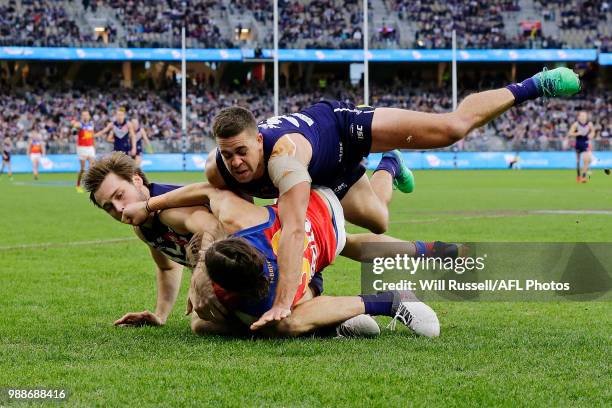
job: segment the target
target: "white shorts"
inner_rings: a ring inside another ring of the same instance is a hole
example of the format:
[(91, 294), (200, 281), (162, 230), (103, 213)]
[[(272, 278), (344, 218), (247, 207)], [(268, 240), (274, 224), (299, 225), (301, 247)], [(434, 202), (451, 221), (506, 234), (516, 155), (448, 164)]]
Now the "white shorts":
[(312, 188), (320, 194), (323, 195), (330, 206), (332, 211), (332, 220), (336, 233), (337, 242), (336, 247), (336, 258), (341, 253), (345, 246), (347, 238), (346, 237), (345, 221), (343, 209), (339, 200), (332, 190), (328, 187), (314, 186)]
[(76, 152), (80, 160), (84, 161), (90, 159), (95, 159), (95, 148), (92, 146), (77, 146)]
[(31, 153), (30, 155), (30, 159), (32, 162), (36, 160), (37, 161), (39, 161), (41, 157), (41, 153)]

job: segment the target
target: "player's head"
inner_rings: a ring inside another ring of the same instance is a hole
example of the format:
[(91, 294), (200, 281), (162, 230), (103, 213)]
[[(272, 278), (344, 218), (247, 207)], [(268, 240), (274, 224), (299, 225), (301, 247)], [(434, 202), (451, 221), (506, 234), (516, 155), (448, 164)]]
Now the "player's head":
[(117, 109), (115, 113), (115, 117), (118, 122), (122, 123), (124, 122), (126, 117), (126, 113), (125, 108), (121, 107)]
[(578, 117), (577, 117), (579, 122), (584, 124), (585, 123), (588, 121), (588, 113), (585, 111), (581, 111), (578, 113)]
[(140, 127), (139, 120), (136, 118), (132, 118), (131, 121), (130, 121), (135, 130), (139, 128)]
[(90, 200), (98, 207), (103, 209), (114, 218), (121, 221), (122, 212), (126, 205), (146, 199), (145, 190), (149, 183), (145, 175), (132, 158), (121, 152), (115, 152), (94, 162), (87, 171), (83, 179), (85, 188), (90, 194)]
[(206, 251), (204, 255), (204, 262), (211, 280), (229, 292), (236, 293), (242, 297), (261, 299), (267, 295), (270, 283), (267, 277), (263, 272), (265, 258), (258, 250), (241, 238), (233, 237), (214, 242)]
[(240, 182), (248, 182), (252, 180), (256, 172), (263, 164), (263, 138), (258, 131), (256, 120), (251, 112), (244, 108), (236, 106), (224, 109), (218, 113), (213, 122), (213, 133), (226, 166), (232, 175)]
[(81, 113), (81, 121), (85, 123), (85, 122), (89, 122), (91, 118), (90, 112), (87, 110), (83, 110)]

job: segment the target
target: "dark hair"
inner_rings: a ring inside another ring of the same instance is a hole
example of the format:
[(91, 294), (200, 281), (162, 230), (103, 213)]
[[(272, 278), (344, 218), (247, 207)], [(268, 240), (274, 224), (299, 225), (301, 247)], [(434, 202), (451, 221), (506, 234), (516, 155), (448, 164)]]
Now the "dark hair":
[(90, 199), (98, 208), (100, 206), (95, 199), (94, 195), (106, 177), (112, 173), (131, 183), (134, 175), (138, 175), (142, 178), (143, 182), (147, 187), (150, 184), (145, 174), (136, 164), (134, 160), (123, 152), (114, 152), (93, 163), (84, 175), (83, 182), (85, 190), (90, 193)]
[(258, 250), (243, 239), (232, 237), (214, 243), (208, 248), (204, 256), (204, 262), (211, 280), (226, 290), (248, 298), (262, 299), (268, 294), (270, 283), (267, 273), (262, 273), (265, 262), (265, 258)]
[[(203, 238), (207, 237), (207, 242), (214, 242), (215, 237), (212, 233), (208, 231), (202, 232), (197, 232), (192, 235), (192, 237), (186, 247), (186, 257), (187, 263), (190, 268), (195, 268), (200, 259), (202, 248), (202, 244)], [(208, 248), (208, 246), (205, 247)]]
[(239, 134), (248, 128), (257, 129), (257, 123), (255, 118), (249, 110), (238, 106), (223, 109), (214, 117), (212, 128), (214, 137), (216, 138), (223, 139), (230, 138)]

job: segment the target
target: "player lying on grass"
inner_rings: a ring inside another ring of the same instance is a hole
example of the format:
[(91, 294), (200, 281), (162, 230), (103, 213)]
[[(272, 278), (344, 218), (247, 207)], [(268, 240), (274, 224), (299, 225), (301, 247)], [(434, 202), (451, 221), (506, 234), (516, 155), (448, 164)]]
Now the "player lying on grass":
[[(140, 225), (134, 227), (135, 232), (150, 248), (152, 256), (158, 267), (158, 298), (155, 313), (148, 312), (128, 313), (115, 324), (139, 325), (146, 324), (160, 325), (164, 324), (175, 302), (180, 285), (182, 270), (182, 266), (190, 266), (188, 246), (194, 232), (201, 234), (206, 240), (204, 247), (211, 241), (224, 237), (224, 233), (220, 228), (217, 220), (204, 205), (156, 212), (152, 214)], [(161, 192), (170, 190), (176, 186), (161, 185), (148, 182), (143, 172), (135, 166), (135, 162), (122, 153), (114, 153), (95, 163), (88, 171), (84, 180), (85, 188), (89, 191), (92, 202), (117, 220), (121, 219), (123, 208), (130, 203), (156, 196)], [(400, 242), (391, 238), (369, 234), (350, 235), (344, 253), (354, 259), (360, 259), (360, 245), (370, 235), (370, 240)], [(226, 317), (227, 311), (210, 292), (203, 303), (201, 296), (196, 302), (198, 312), (217, 318)], [(198, 333), (215, 332), (220, 326), (211, 322), (195, 321), (193, 327)], [(309, 286), (312, 295), (319, 295), (322, 290), (322, 279), (320, 274), (315, 274)], [(440, 254), (450, 251), (456, 253), (456, 247), (438, 243), (433, 245)], [(405, 243), (406, 253), (413, 256), (416, 252), (414, 243)], [(293, 335), (303, 329), (294, 329), (288, 324), (281, 327)], [(230, 196), (239, 202), (244, 201), (232, 193), (226, 191), (224, 196)], [(372, 328), (372, 322), (362, 318), (360, 322)], [(253, 210), (260, 211), (263, 209), (246, 202)], [(226, 219), (236, 218), (224, 213)], [(316, 304), (315, 309), (303, 307), (302, 310), (316, 310)], [(350, 333), (351, 326), (345, 327)], [(299, 312), (296, 318), (301, 318)]]
[[(417, 334), (432, 337), (439, 336), (439, 323), (435, 312), (409, 292), (384, 292), (372, 295), (334, 297), (326, 296), (313, 297), (308, 284), (340, 255), (363, 261), (362, 244), (372, 242), (402, 242), (384, 235), (366, 234), (346, 235), (343, 212), (339, 201), (329, 188), (316, 188), (311, 191), (306, 212), (305, 238), (301, 252), (301, 268), (298, 275), (297, 290), (292, 299), (293, 314), (277, 322), (260, 318), (273, 304), (278, 283), (278, 245), (281, 229), (277, 205), (259, 207), (240, 198), (234, 193), (209, 186), (207, 190), (206, 203), (229, 237), (212, 243), (207, 249), (200, 251), (200, 256), (194, 272), (189, 299), (189, 310), (194, 306), (199, 316), (206, 320), (215, 318), (206, 312), (205, 299), (211, 295), (209, 279), (213, 280), (215, 295), (223, 304), (253, 330), (261, 330), (267, 335), (299, 336), (326, 327), (333, 327), (346, 320), (362, 314), (391, 316), (405, 324)], [(457, 245), (437, 243), (439, 247), (456, 255)], [(415, 246), (405, 242), (409, 255), (415, 256)], [(396, 250), (391, 254), (377, 253), (377, 256), (396, 256)]]
[[(156, 214), (141, 225), (134, 227), (135, 234), (149, 246), (151, 256), (157, 267), (157, 301), (154, 313), (146, 311), (126, 314), (114, 324), (139, 325), (145, 324), (163, 325), (174, 306), (179, 290), (184, 266), (189, 266), (187, 247), (195, 232), (205, 232), (218, 239), (224, 236), (218, 227), (218, 222), (206, 207), (200, 206), (185, 208), (178, 208)], [(84, 177), (84, 186), (94, 204), (120, 222), (123, 207), (131, 202), (137, 202), (173, 189), (178, 186), (149, 183), (147, 177), (136, 165), (135, 161), (122, 152), (116, 152), (97, 161), (89, 168)]]
[[(518, 84), (470, 95), (462, 101), (455, 112), (436, 114), (389, 108), (358, 107), (342, 102), (320, 102), (298, 113), (268, 119), (257, 124), (252, 114), (244, 108), (233, 107), (222, 110), (213, 122), (213, 133), (219, 147), (209, 155), (206, 171), (207, 181), (219, 188), (227, 188), (261, 198), (279, 197), (279, 214), (283, 227), (279, 243), (279, 280), (275, 302), (267, 313), (274, 319), (283, 318), (291, 314), (291, 302), (296, 289), (296, 273), (300, 266), (300, 248), (303, 241), (306, 209), (311, 183), (331, 188), (341, 201), (347, 220), (376, 233), (385, 232), (388, 222), (388, 204), (391, 198), (391, 182), (395, 183), (401, 191), (410, 192), (414, 186), (412, 175), (401, 162), (401, 156), (390, 149), (426, 149), (448, 146), (464, 138), (470, 131), (487, 123), (517, 104), (544, 96), (571, 96), (580, 90), (580, 82), (576, 74), (566, 67), (548, 71), (544, 71)], [(370, 181), (365, 175), (365, 170), (360, 163), (370, 152), (387, 152)]]

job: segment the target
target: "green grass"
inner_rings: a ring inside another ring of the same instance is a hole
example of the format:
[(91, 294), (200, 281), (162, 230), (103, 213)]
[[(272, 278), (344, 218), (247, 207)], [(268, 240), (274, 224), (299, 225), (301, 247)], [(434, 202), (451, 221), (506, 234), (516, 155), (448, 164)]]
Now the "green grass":
[[(50, 181), (73, 181), (72, 175), (43, 175), (40, 185), (18, 185), (31, 179), (30, 175), (16, 175), (14, 185), (0, 177), (0, 387), (31, 387), (64, 388), (70, 391), (68, 406), (386, 406), (611, 406), (612, 306), (608, 303), (475, 303), (441, 302), (433, 304), (442, 324), (441, 337), (433, 340), (414, 337), (404, 329), (370, 340), (299, 339), (295, 340), (244, 340), (193, 336), (183, 312), (188, 279), (183, 279), (182, 294), (166, 326), (159, 328), (122, 329), (112, 327), (112, 322), (126, 312), (155, 307), (155, 269), (145, 246), (137, 240), (69, 246), (69, 242), (133, 237), (129, 227), (116, 223), (71, 187), (43, 185)], [(611, 179), (598, 172), (589, 184), (577, 185), (571, 171), (417, 171), (417, 191), (411, 195), (396, 194), (392, 203), (390, 234), (406, 239), (473, 241), (612, 241), (612, 214), (534, 214), (532, 210), (608, 210), (612, 198)], [(359, 264), (341, 259), (325, 273), (327, 294), (355, 294), (359, 292)], [(199, 173), (151, 173), (150, 179), (162, 182), (199, 181)], [(13, 248), (40, 243), (54, 243), (43, 247)]]

